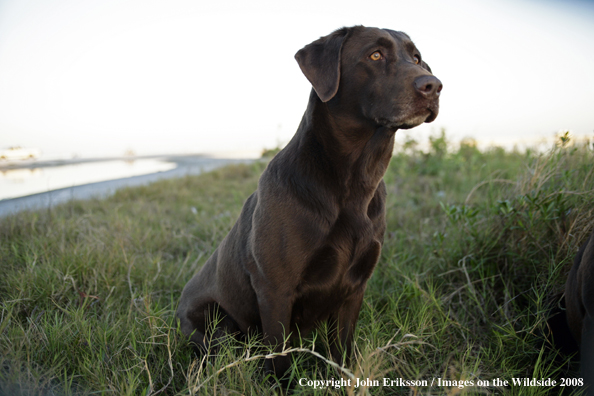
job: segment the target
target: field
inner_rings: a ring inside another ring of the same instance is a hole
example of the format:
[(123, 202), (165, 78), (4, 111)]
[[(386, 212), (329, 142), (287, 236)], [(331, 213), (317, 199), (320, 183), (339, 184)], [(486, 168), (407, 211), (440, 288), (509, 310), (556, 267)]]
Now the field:
[[(562, 380), (579, 378), (576, 363), (553, 347), (547, 322), (558, 303), (574, 254), (594, 227), (594, 154), (592, 142), (573, 143), (567, 135), (548, 151), (507, 152), (497, 147), (480, 152), (471, 140), (452, 147), (444, 134), (430, 138), (429, 149), (422, 152), (412, 139), (397, 149), (385, 178), (388, 189), (388, 227), (381, 259), (368, 285), (355, 337), (356, 352), (350, 367), (336, 368), (328, 360), (325, 328), (293, 344), (293, 395), (420, 395), (491, 394), (520, 395), (579, 394), (574, 388), (558, 386)], [(183, 286), (204, 263), (234, 223), (245, 199), (255, 189), (266, 162), (228, 167), (203, 175), (159, 182), (146, 187), (121, 190), (108, 199), (73, 202), (47, 210), (28, 212), (0, 219), (0, 395), (215, 395), (265, 395), (279, 392), (263, 374), (265, 349), (256, 337), (241, 342), (231, 338), (215, 359), (201, 363), (177, 328), (174, 312)], [(556, 387), (514, 385), (513, 378), (556, 380)], [(342, 379), (352, 386), (313, 388), (314, 381)], [(358, 378), (368, 386), (354, 387)], [(384, 378), (395, 381), (384, 385)]]

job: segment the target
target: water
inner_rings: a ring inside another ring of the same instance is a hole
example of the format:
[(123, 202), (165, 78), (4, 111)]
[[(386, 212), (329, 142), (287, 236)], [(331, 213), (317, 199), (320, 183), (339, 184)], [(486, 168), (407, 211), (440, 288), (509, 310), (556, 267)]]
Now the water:
[(105, 181), (166, 171), (176, 168), (176, 163), (153, 159), (141, 159), (132, 161), (116, 160), (46, 167), (11, 169), (0, 171), (0, 199), (9, 199), (70, 187)]

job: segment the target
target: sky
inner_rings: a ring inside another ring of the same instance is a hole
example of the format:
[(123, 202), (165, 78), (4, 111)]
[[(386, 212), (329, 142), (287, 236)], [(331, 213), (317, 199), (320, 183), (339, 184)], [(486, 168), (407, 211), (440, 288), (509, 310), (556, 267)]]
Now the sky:
[(251, 152), (286, 144), (294, 133), (303, 114), (311, 87), (294, 60), (294, 54), (306, 44), (343, 26), (360, 24), (408, 32), (436, 76), (444, 83), (438, 120), (411, 130), (397, 132), (397, 142), (409, 136), (421, 141), (445, 128), (452, 141), (470, 137), (484, 144), (509, 145), (534, 142), (568, 129), (576, 136), (594, 137), (594, 4), (589, 1), (484, 0), (344, 1), (305, 0), (298, 2), (266, 1), (210, 1), (170, 0), (166, 1), (66, 0), (0, 0), (0, 148), (17, 145), (40, 148), (46, 158), (121, 155), (130, 150), (138, 154)]

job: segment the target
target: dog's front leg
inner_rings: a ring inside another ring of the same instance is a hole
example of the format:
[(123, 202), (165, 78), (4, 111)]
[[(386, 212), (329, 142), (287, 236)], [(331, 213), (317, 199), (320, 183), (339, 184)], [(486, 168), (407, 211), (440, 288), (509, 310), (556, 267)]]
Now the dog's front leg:
[[(264, 337), (264, 343), (273, 347), (273, 353), (281, 353), (284, 349), (289, 337), (291, 313), (292, 311), (290, 302), (289, 300), (278, 296), (258, 298), (259, 307), (262, 323), (262, 329)], [(274, 374), (277, 378), (281, 379), (290, 367), (290, 356), (277, 355), (271, 358), (267, 358), (265, 364), (265, 370), (267, 374)]]
[(342, 365), (348, 365), (352, 354), (352, 350), (353, 338), (364, 294), (364, 289), (352, 295), (347, 301), (345, 301), (336, 315), (331, 318), (333, 329), (330, 335), (330, 350), (333, 360)]

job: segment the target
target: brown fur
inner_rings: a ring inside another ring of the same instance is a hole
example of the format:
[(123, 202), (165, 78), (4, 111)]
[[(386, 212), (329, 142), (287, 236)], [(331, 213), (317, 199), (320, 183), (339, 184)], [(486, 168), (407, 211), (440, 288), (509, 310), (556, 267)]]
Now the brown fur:
[[(286, 338), (298, 334), (305, 335), (320, 322), (327, 321), (333, 330), (331, 337), (331, 354), (338, 363), (351, 354), (352, 340), (366, 285), (379, 258), (386, 226), (385, 217), (386, 190), (383, 177), (392, 155), (395, 131), (433, 121), (437, 115), (441, 82), (435, 78), (407, 34), (390, 30), (357, 26), (338, 30), (304, 47), (295, 56), (300, 68), (313, 86), (306, 112), (294, 137), (270, 163), (262, 175), (257, 190), (247, 199), (237, 222), (212, 256), (184, 288), (177, 313), (183, 333), (202, 349), (213, 348), (221, 332), (261, 332), (266, 342), (282, 351)], [(282, 376), (290, 365), (290, 356), (279, 356), (266, 362), (267, 370)], [(215, 329), (209, 329), (210, 317), (217, 310), (224, 318)], [(382, 58), (375, 61), (369, 56), (379, 50)]]
[(567, 323), (575, 340), (580, 345), (580, 357), (581, 375), (589, 389), (587, 394), (594, 394), (594, 352), (594, 232), (587, 241), (580, 249), (575, 259), (567, 280), (565, 292)]

